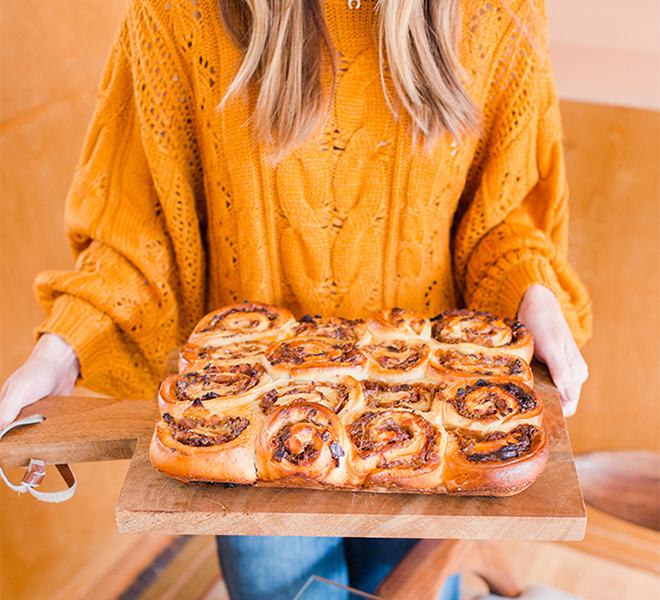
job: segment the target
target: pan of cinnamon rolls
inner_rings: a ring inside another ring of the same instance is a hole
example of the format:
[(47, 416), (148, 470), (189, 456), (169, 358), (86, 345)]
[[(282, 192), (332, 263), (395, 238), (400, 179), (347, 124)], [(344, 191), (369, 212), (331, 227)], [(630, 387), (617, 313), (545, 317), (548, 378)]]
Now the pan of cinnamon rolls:
[(509, 496), (529, 487), (540, 474), (548, 458), (548, 442), (542, 427), (543, 403), (534, 389), (530, 364), (534, 341), (521, 323), (474, 310), (450, 310), (431, 319), (413, 311), (394, 308), (377, 311), (365, 320), (307, 315), (298, 320), (285, 308), (247, 302), (215, 310), (200, 321), (179, 353), (178, 373), (164, 378), (158, 394), (160, 414), (150, 445), (150, 459), (156, 469), (183, 482), (462, 495)]

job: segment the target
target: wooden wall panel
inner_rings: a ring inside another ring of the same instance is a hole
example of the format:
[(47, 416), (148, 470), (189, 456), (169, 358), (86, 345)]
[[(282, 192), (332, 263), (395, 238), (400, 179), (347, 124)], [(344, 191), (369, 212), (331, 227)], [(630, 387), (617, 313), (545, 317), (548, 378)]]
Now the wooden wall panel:
[(33, 340), (31, 331), (44, 317), (32, 293), (32, 282), (36, 273), (47, 268), (70, 268), (72, 260), (63, 232), (63, 211), (64, 201), (79, 154), (85, 130), (93, 109), (97, 86), (108, 50), (117, 28), (125, 0), (50, 0), (46, 3), (35, 0), (2, 0), (0, 27), (2, 68), (0, 72), (0, 105), (3, 111), (0, 126), (0, 197), (2, 201), (0, 284), (0, 377), (3, 381), (28, 356)]
[[(47, 268), (71, 268), (72, 258), (64, 235), (63, 218), (64, 201), (92, 111), (104, 60), (117, 28), (125, 0), (2, 0), (0, 27), (0, 104), (2, 111), (0, 126), (0, 375), (1, 382), (28, 357), (33, 343), (32, 331), (44, 316), (32, 293), (32, 282), (36, 273)], [(113, 509), (127, 466), (125, 462), (74, 466), (79, 483), (75, 498), (61, 505), (41, 503), (28, 496), (20, 497), (0, 483), (0, 597), (15, 600), (47, 600), (92, 556), (99, 552), (116, 531)], [(13, 470), (13, 480), (19, 481), (22, 474)]]
[(562, 102), (567, 168), (571, 197), (570, 260), (591, 292), (594, 312), (594, 334), (583, 350), (590, 367), (590, 375), (577, 414), (569, 420), (569, 429), (575, 452), (599, 449), (630, 448), (658, 450), (660, 443), (660, 194), (659, 176), (660, 156), (660, 112)]

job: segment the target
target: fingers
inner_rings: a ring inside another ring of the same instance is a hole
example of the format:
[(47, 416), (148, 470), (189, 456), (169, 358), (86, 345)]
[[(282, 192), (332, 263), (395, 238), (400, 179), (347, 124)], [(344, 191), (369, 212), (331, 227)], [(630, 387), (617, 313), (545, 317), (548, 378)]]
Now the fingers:
[[(16, 418), (23, 407), (33, 403), (39, 399), (39, 391), (40, 385), (35, 386), (35, 382), (30, 379), (28, 373), (23, 370), (19, 369), (5, 382), (0, 395), (0, 430), (2, 430)], [(47, 391), (44, 395), (48, 395)]]
[(0, 392), (0, 431), (16, 419), (22, 408), (31, 404), (44, 397), (52, 394), (67, 395), (73, 390), (79, 371), (78, 361), (71, 347), (58, 336), (43, 336), (39, 341), (28, 360), (7, 379)]
[(578, 406), (582, 387), (588, 377), (588, 367), (571, 336), (554, 346), (560, 350), (563, 346), (563, 351), (553, 349), (545, 355), (544, 359), (549, 369), (552, 378), (559, 392), (564, 416), (568, 417), (574, 415)]
[(582, 387), (588, 377), (588, 367), (573, 338), (560, 306), (553, 293), (545, 287), (537, 285), (530, 288), (523, 297), (517, 317), (528, 329), (534, 338), (535, 346), (535, 355), (548, 366), (552, 378), (559, 392), (564, 416), (571, 416), (576, 413)]

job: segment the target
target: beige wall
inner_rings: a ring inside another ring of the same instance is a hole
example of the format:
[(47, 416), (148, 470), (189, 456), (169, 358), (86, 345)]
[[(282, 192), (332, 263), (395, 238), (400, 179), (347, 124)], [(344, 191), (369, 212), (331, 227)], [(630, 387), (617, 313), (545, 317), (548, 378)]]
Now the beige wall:
[[(44, 316), (32, 293), (32, 282), (37, 272), (47, 268), (71, 268), (72, 260), (63, 232), (63, 211), (64, 201), (94, 103), (97, 85), (125, 0), (2, 0), (0, 26), (0, 203), (0, 378), (2, 382), (28, 356), (33, 342), (32, 331)], [(59, 506), (38, 502), (28, 496), (20, 497), (0, 483), (0, 598), (16, 600), (44, 600), (51, 597), (90, 557), (101, 550), (116, 530), (113, 509), (126, 467), (126, 462), (77, 465), (78, 491), (72, 500)], [(12, 470), (13, 481), (20, 481), (20, 470)]]
[[(595, 338), (584, 348), (592, 373), (578, 414), (569, 424), (575, 450), (627, 447), (656, 449), (659, 442), (660, 407), (658, 333), (659, 280), (658, 213), (659, 113), (564, 102), (568, 171), (572, 191), (571, 260), (592, 292), (595, 314)], [(46, 268), (69, 268), (72, 262), (63, 233), (62, 218), (64, 199), (93, 106), (96, 85), (125, 0), (2, 0), (0, 94), (0, 202), (0, 376), (3, 381), (28, 355), (32, 344), (32, 330), (43, 316), (30, 290), (35, 273)], [(76, 466), (80, 487), (73, 501), (60, 505), (48, 505), (15, 495), (0, 485), (0, 598), (46, 600), (90, 557), (99, 551), (115, 532), (113, 508), (126, 465), (102, 463)]]
[(660, 199), (659, 191), (660, 139), (660, 113), (655, 112), (563, 102), (562, 106), (568, 178), (571, 194), (570, 260), (591, 292), (594, 314), (594, 336), (583, 350), (591, 372), (577, 414), (569, 420), (569, 430), (575, 452), (615, 448), (631, 448), (660, 449)]
[(656, 110), (660, 109), (660, 3), (656, 0), (546, 0), (551, 56), (561, 98), (582, 102)]

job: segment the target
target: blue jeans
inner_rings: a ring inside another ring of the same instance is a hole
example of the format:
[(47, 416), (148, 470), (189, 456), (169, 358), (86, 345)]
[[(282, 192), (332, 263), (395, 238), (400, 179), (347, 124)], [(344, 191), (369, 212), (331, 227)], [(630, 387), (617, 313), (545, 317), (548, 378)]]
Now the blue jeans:
[[(380, 582), (418, 540), (404, 539), (291, 537), (267, 536), (217, 536), (217, 544), (222, 573), (232, 600), (292, 600), (311, 575), (316, 575), (372, 594)], [(460, 577), (455, 576), (448, 579), (438, 600), (457, 600), (459, 596)], [(325, 592), (317, 600), (346, 600), (347, 593), (337, 588), (336, 593)]]

